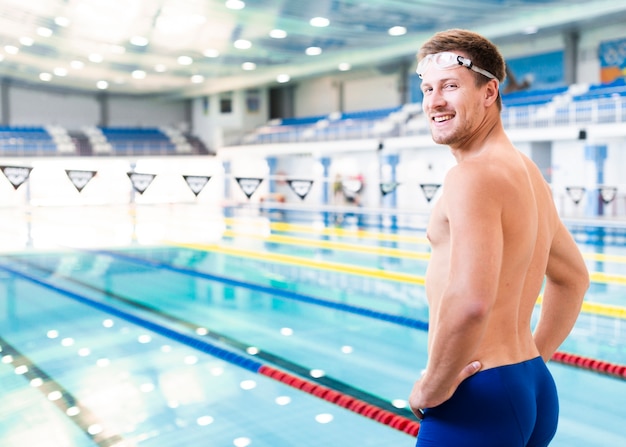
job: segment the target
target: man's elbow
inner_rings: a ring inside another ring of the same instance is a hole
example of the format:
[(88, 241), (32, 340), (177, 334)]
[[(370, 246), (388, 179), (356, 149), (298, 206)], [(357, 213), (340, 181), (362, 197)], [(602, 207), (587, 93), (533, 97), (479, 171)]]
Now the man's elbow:
[(583, 264), (576, 273), (575, 276), (577, 279), (577, 284), (579, 292), (583, 295), (586, 293), (590, 286), (590, 275), (586, 265)]
[(584, 297), (590, 286), (590, 276), (586, 269), (583, 275), (582, 273), (579, 279), (578, 290), (578, 294), (581, 298), (581, 302)]

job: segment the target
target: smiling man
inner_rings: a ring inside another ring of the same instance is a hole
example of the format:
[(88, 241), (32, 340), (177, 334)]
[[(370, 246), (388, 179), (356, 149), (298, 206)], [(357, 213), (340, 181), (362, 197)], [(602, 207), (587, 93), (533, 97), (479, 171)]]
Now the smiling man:
[[(548, 185), (533, 162), (516, 149), (506, 135), (500, 118), (501, 102), (499, 87), (505, 76), (505, 63), (496, 46), (478, 34), (463, 30), (449, 30), (435, 35), (423, 45), (418, 54), (418, 73), (422, 80), (423, 106), (435, 143), (449, 146), (457, 163), (446, 175), (441, 196), (432, 211), (427, 234), (433, 249), (426, 277), (426, 289), (429, 305), (428, 365), (421, 378), (416, 381), (410, 396), (411, 409), (422, 422), (417, 442), (417, 447), (528, 447), (547, 446), (556, 432), (558, 416), (558, 399), (555, 384), (545, 364), (570, 332), (578, 316), (589, 281), (587, 269), (575, 242), (559, 218)], [(543, 301), (539, 322), (532, 333), (531, 316), (544, 282)]]

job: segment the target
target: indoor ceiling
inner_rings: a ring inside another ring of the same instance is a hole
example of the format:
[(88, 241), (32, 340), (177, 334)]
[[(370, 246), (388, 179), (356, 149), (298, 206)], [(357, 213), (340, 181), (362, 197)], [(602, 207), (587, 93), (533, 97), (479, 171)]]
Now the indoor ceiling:
[(341, 0), (0, 0), (0, 76), (9, 80), (92, 91), (104, 90), (112, 93), (131, 94), (160, 94), (180, 98), (296, 81), (304, 78), (412, 60), (421, 42), (435, 31), (456, 27), (475, 30), (495, 40), (528, 38), (527, 34), (552, 32), (580, 28), (590, 21), (606, 23), (626, 22), (626, 1), (539, 0)]

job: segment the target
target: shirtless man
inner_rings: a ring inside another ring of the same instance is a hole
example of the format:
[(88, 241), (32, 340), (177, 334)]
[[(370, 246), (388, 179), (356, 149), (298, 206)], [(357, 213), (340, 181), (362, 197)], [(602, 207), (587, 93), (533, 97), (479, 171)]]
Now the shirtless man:
[[(536, 166), (513, 146), (505, 133), (500, 117), (501, 103), (499, 84), (505, 77), (505, 64), (497, 48), (482, 36), (463, 30), (450, 30), (435, 35), (420, 48), (418, 73), (422, 79), (423, 107), (435, 142), (449, 146), (457, 162), (446, 176), (441, 197), (433, 209), (428, 228), (432, 251), (426, 278), (426, 290), (429, 302), (428, 366), (414, 386), (409, 399), (413, 412), (422, 420), (417, 447), (546, 447), (557, 430), (558, 400), (554, 381), (545, 364), (571, 331), (580, 310), (589, 282), (588, 272), (577, 246), (557, 215), (550, 189)], [(530, 318), (545, 280), (540, 319), (532, 334)]]

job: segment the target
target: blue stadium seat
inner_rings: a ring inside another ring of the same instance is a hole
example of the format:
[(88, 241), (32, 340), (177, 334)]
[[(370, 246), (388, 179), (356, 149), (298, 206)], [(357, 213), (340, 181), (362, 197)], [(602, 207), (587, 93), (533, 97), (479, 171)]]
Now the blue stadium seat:
[(137, 155), (164, 155), (176, 153), (176, 148), (167, 135), (157, 128), (111, 127), (102, 127), (100, 128), (108, 143), (112, 145), (113, 150), (116, 154)]
[(57, 146), (49, 133), (43, 127), (27, 126), (0, 126), (0, 154), (5, 155), (38, 155), (55, 154), (57, 151)]

